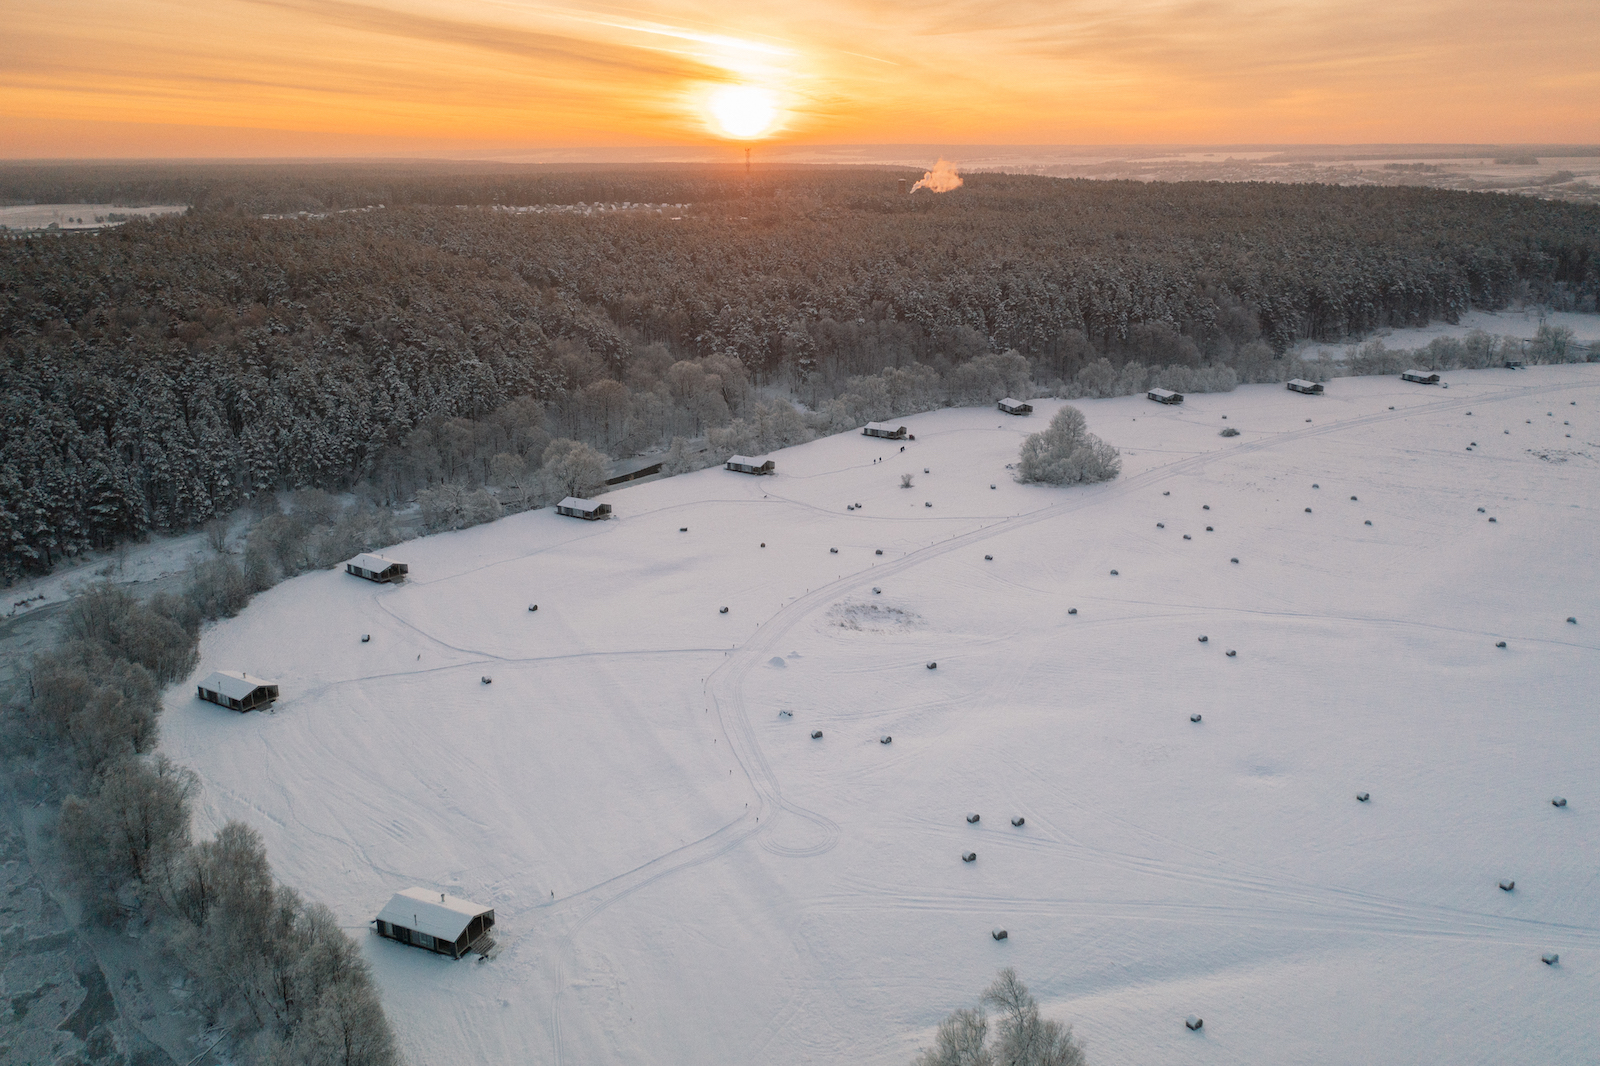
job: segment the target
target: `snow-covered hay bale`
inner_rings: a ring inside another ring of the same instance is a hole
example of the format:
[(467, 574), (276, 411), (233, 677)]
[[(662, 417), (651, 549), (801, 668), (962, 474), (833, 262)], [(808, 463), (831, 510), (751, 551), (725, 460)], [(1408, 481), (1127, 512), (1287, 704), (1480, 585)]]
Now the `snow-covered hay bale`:
[(1187, 541), (1192, 539), (1191, 535), (1187, 534), (1183, 534), (1182, 540), (1183, 539)]
[(1191, 1015), (1185, 1019), (1185, 1024), (1188, 1029), (1192, 1031), (1197, 1031), (1203, 1028), (1203, 1019), (1197, 1016)]
[(981, 816), (977, 812), (967, 814), (966, 821), (970, 824), (976, 824), (981, 820)]
[(532, 613), (537, 612), (539, 608), (537, 604), (530, 604), (528, 607), (528, 612)]
[(1577, 625), (1577, 620), (1575, 616), (1569, 616), (1566, 620), (1567, 623)]
[(1110, 571), (1110, 576), (1118, 576), (1119, 572), (1115, 568)]
[(688, 531), (688, 527), (680, 527), (678, 532), (686, 532)]
[(1003, 928), (997, 928), (992, 930), (991, 935), (994, 940), (1001, 941), (1008, 939), (1008, 931)]
[(830, 547), (829, 551), (832, 554), (838, 554), (838, 549), (835, 547)]
[(1565, 797), (1557, 796), (1551, 799), (1552, 805), (1559, 808), (1565, 808), (1567, 805), (1567, 801)]
[(964, 852), (962, 856), (962, 861), (969, 863), (975, 861), (976, 857), (976, 852)]
[(993, 561), (993, 555), (989, 554), (984, 555), (985, 561)]
[(488, 685), (492, 683), (492, 678), (487, 675), (483, 675), (480, 679), (481, 684)]
[(1237, 657), (1237, 652), (1233, 649), (1229, 649), (1225, 652), (1227, 657)]
[(1198, 642), (1203, 643), (1208, 643), (1209, 639), (1207, 635), (1200, 635), (1198, 638)]
[(892, 736), (886, 734), (880, 737), (880, 744), (885, 745), (892, 743)]
[(1555, 953), (1546, 953), (1541, 956), (1541, 961), (1549, 966), (1553, 966), (1559, 963), (1559, 954)]
[(879, 549), (875, 550), (875, 555), (879, 555), (879, 556), (883, 555), (883, 553), (882, 549)]
[(1507, 642), (1503, 641), (1498, 641), (1495, 646), (1500, 649), (1504, 649), (1507, 648)]
[(1025, 823), (1025, 818), (1022, 816), (1014, 816), (1011, 820), (1011, 824), (1015, 827), (1022, 827)]
[(1077, 608), (1073, 607), (1068, 609), (1068, 615), (1075, 615), (1078, 613)]
[(926, 665), (926, 669), (931, 670), (937, 669), (937, 661), (929, 661)]
[(364, 643), (370, 642), (370, 634), (363, 634), (361, 638), (361, 642)]
[(719, 614), (725, 614), (729, 613), (729, 609), (726, 605), (719, 608)]
[(1233, 564), (1238, 564), (1240, 560), (1236, 557), (1232, 557), (1229, 561)]
[(1515, 887), (1515, 881), (1510, 879), (1503, 879), (1498, 882), (1498, 886), (1502, 891), (1509, 892), (1513, 891)]
[(1202, 721), (1202, 715), (1199, 713), (1191, 713), (1189, 720), (1193, 723), (1198, 723)]
[(1364, 803), (1370, 801), (1370, 793), (1363, 791), (1356, 794), (1357, 801)]
[(811, 739), (816, 740), (823, 738), (823, 732), (820, 730), (814, 730), (811, 734)]

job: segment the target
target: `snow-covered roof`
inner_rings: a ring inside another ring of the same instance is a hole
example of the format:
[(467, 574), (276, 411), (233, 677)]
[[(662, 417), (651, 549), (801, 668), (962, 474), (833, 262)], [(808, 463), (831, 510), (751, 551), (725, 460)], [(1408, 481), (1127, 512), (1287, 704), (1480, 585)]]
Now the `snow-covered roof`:
[(213, 691), (232, 699), (242, 700), (248, 697), (258, 687), (275, 683), (237, 671), (215, 671), (199, 683), (200, 687)]
[(1001, 406), (1011, 407), (1026, 406), (1025, 402), (1011, 397), (1007, 397), (998, 401)]
[(1148, 395), (1169, 397), (1177, 395), (1174, 391), (1162, 388), (1153, 388), (1149, 390)]
[(727, 461), (727, 463), (757, 467), (764, 465), (767, 460), (761, 458), (738, 455), (733, 455)]
[(396, 893), (377, 916), (378, 920), (401, 926), (450, 942), (455, 942), (474, 917), (493, 909), (463, 899), (417, 887), (412, 887)]
[(397, 560), (375, 553), (363, 553), (348, 561), (349, 563), (359, 568), (374, 572), (381, 572), (391, 566), (398, 565), (406, 565)]
[(1315, 383), (1305, 379), (1297, 379), (1287, 381), (1287, 385), (1299, 388), (1310, 388), (1315, 387)]
[(593, 501), (572, 496), (568, 496), (560, 501), (558, 507), (570, 508), (582, 510), (593, 510), (599, 505)]
[(903, 425), (897, 423), (883, 422), (868, 422), (865, 428), (869, 430), (875, 430), (896, 431), (905, 428)]

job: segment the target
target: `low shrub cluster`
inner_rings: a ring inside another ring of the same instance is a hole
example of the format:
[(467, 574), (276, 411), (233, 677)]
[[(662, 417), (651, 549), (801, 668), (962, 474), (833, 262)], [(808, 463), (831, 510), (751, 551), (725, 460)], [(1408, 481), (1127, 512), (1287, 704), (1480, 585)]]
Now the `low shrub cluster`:
[[(936, 1032), (934, 1046), (921, 1052), (913, 1061), (913, 1066), (1085, 1066), (1087, 1061), (1082, 1044), (1074, 1037), (1070, 1026), (1041, 1017), (1037, 1002), (1012, 968), (1003, 969), (982, 996), (979, 1007), (958, 1009), (941, 1023)], [(992, 1033), (984, 1007), (994, 1007), (998, 1017)]]

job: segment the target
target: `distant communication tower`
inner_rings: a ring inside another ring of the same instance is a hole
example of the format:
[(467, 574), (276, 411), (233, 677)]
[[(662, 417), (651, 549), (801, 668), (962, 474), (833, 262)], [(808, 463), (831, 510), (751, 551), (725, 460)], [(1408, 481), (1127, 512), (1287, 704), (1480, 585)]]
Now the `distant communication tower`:
[(899, 194), (903, 196), (907, 194), (907, 179), (901, 177), (898, 181)]

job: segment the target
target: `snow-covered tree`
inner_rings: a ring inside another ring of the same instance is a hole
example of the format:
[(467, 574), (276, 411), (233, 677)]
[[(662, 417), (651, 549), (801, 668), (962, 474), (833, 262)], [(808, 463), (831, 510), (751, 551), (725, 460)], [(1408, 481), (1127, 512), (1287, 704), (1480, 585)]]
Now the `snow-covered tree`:
[(1019, 458), (1017, 480), (1024, 482), (1040, 482), (1057, 485), (1076, 484), (1111, 480), (1120, 472), (1120, 457), (1115, 449), (1087, 431), (1083, 414), (1071, 405), (1062, 407), (1045, 430), (1029, 436), (1023, 443)]

